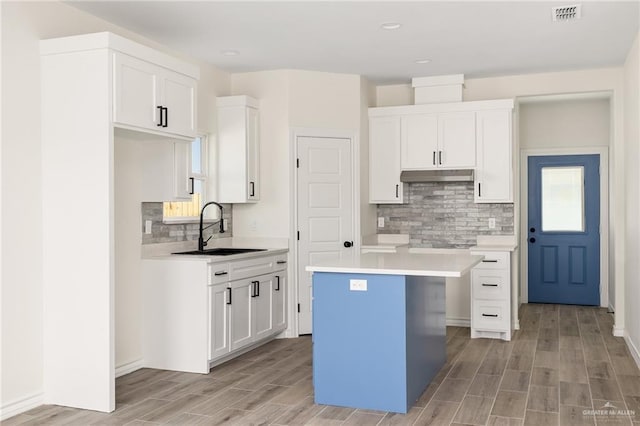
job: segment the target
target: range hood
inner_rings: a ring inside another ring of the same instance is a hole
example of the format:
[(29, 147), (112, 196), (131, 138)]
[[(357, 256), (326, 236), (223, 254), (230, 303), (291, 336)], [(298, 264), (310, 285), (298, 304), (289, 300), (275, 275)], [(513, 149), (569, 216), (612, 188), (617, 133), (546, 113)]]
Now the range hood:
[(400, 177), (400, 182), (472, 182), (474, 179), (474, 173), (473, 169), (464, 169), (460, 170), (433, 170), (411, 171), (402, 171)]

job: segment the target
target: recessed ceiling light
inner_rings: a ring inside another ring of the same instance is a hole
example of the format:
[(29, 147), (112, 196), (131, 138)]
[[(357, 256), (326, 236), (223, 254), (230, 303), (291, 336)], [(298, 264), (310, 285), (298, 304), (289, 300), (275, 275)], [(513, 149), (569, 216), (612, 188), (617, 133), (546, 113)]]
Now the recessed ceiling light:
[(419, 59), (414, 61), (416, 62), (414, 63), (419, 64), (427, 64), (431, 62), (431, 60), (429, 59)]
[(225, 56), (236, 56), (240, 54), (240, 52), (236, 50), (228, 49), (229, 50), (224, 50), (220, 53)]
[(401, 26), (401, 24), (396, 22), (388, 22), (387, 23), (383, 23), (380, 27), (385, 30), (396, 30), (400, 28)]

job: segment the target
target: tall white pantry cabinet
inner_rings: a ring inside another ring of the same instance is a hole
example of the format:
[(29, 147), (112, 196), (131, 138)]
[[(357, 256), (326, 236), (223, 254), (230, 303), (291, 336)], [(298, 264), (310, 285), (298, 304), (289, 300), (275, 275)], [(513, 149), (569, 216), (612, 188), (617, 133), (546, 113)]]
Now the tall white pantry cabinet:
[[(196, 82), (200, 75), (197, 67), (111, 33), (106, 32), (41, 41), (43, 221), (42, 249), (43, 253), (44, 339), (44, 403), (108, 412), (115, 410), (114, 289), (114, 140), (116, 128), (156, 135), (159, 141), (189, 141), (195, 134)], [(128, 74), (127, 78), (142, 79), (135, 90), (150, 92), (151, 96), (143, 105), (134, 104), (138, 97), (120, 87), (121, 69), (117, 66), (122, 58), (157, 71), (156, 77)]]

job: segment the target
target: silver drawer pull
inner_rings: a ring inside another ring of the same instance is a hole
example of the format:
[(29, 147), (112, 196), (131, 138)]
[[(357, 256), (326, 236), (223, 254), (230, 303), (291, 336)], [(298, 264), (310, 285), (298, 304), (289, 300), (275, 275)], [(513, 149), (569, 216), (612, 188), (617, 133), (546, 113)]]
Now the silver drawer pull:
[(492, 284), (482, 283), (482, 286), (491, 287), (498, 287), (498, 284)]
[(488, 260), (482, 260), (483, 263), (496, 263), (499, 261), (495, 259), (490, 259)]
[(482, 316), (485, 317), (498, 317), (498, 315), (496, 314), (484, 314), (483, 312)]
[(226, 271), (219, 271), (214, 273), (215, 276), (221, 276), (226, 275), (229, 273)]
[(280, 264), (285, 264), (288, 262), (285, 260), (279, 260), (275, 263)]

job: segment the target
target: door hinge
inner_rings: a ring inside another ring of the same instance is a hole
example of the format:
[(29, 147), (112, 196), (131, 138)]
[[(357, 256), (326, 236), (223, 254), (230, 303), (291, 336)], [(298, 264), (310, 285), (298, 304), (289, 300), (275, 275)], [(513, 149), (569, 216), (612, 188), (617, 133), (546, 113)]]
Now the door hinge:
[(296, 160), (296, 167), (299, 168), (300, 166), (300, 162), (298, 157)]
[(300, 231), (297, 231), (297, 239), (299, 242), (300, 238)]
[(297, 307), (297, 312), (300, 313), (301, 307), (300, 309), (300, 305), (298, 302)]

